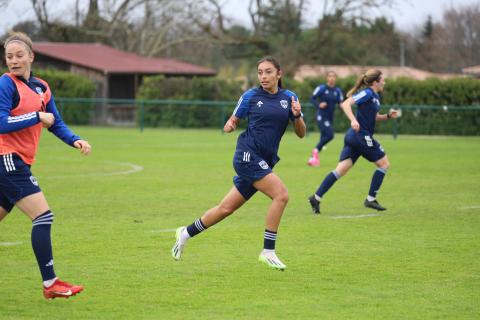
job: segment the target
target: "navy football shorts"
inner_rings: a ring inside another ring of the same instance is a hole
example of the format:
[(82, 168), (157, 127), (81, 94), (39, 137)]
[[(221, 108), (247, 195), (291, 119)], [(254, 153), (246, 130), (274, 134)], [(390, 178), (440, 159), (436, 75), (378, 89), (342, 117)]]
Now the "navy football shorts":
[(41, 192), (37, 181), (30, 171), (30, 166), (23, 162), (23, 160), (16, 154), (7, 154), (3, 155), (0, 155), (0, 206), (8, 212), (10, 212), (16, 202), (29, 195)]
[(272, 169), (268, 163), (263, 159), (250, 151), (237, 150), (234, 155), (233, 164), (235, 170), (237, 174), (233, 179), (234, 185), (246, 200), (252, 197), (258, 190), (252, 184), (261, 179), (272, 172)]
[(353, 135), (347, 134), (344, 140), (344, 147), (341, 153), (340, 157), (340, 161), (350, 158), (354, 164), (361, 155), (366, 159), (371, 162), (375, 162), (379, 160), (385, 156), (385, 152), (381, 145), (374, 139), (371, 136), (363, 134), (357, 134)]

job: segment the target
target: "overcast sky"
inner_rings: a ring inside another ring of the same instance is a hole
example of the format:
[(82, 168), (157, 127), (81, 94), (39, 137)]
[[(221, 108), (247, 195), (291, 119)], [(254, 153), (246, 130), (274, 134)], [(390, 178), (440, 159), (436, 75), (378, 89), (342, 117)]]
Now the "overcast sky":
[[(406, 31), (411, 30), (412, 26), (417, 26), (424, 23), (430, 14), (435, 21), (440, 21), (444, 10), (453, 6), (456, 7), (466, 4), (480, 3), (480, 0), (398, 0), (395, 8), (384, 8), (374, 13), (386, 16), (389, 20), (394, 22), (398, 29)], [(33, 18), (34, 16), (30, 0), (11, 0), (9, 6), (0, 10), (0, 32), (3, 33), (8, 30), (17, 22)], [(224, 7), (224, 12), (238, 22), (249, 26), (249, 20), (247, 8), (249, 0), (222, 0)], [(68, 9), (76, 2), (73, 0), (50, 0), (50, 9), (54, 7), (56, 9), (51, 11), (55, 17), (71, 17), (72, 13)], [(310, 5), (306, 18), (309, 26), (315, 26), (321, 14), (323, 0), (310, 0)], [(89, 0), (79, 0), (85, 7)]]

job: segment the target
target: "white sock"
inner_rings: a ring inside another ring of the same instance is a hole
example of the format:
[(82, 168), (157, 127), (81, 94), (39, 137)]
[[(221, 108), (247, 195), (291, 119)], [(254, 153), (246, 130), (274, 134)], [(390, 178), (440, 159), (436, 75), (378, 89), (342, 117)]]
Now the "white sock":
[(367, 197), (367, 201), (371, 201), (370, 202), (375, 200), (376, 198), (369, 195)]
[(262, 253), (266, 254), (275, 253), (275, 252), (274, 248), (273, 250), (271, 249), (263, 249)]
[(320, 197), (316, 194), (314, 194), (316, 200), (320, 202), (321, 202), (322, 198)]
[(188, 232), (186, 226), (182, 231), (180, 235), (180, 240), (183, 244), (185, 242), (190, 238), (191, 238), (190, 234)]
[(43, 286), (47, 288), (53, 285), (56, 280), (57, 280), (57, 277), (54, 278), (49, 280), (43, 281)]

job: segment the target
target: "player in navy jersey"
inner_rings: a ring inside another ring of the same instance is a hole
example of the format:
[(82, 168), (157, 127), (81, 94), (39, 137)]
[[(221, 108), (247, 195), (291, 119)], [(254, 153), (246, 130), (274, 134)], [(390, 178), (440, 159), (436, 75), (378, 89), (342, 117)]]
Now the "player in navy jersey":
[(0, 221), (5, 218), (10, 211), (15, 206), (25, 213), (32, 221), (31, 243), (43, 280), (43, 293), (45, 298), (50, 299), (58, 297), (67, 298), (75, 295), (83, 290), (82, 286), (70, 284), (57, 278), (54, 271), (54, 264), (50, 234), (54, 216), (37, 181), (30, 171), (30, 167), (34, 162), (42, 127), (47, 129), (70, 146), (80, 149), (83, 154), (88, 155), (91, 150), (89, 143), (73, 133), (62, 120), (56, 108), (54, 100), (48, 85), (45, 81), (33, 76), (31, 69), (34, 58), (31, 39), (24, 33), (14, 33), (6, 39), (4, 46), (6, 62), (9, 72), (0, 77), (0, 158)]
[(313, 166), (319, 166), (320, 162), (319, 158), (319, 154), (329, 141), (330, 142), (334, 136), (333, 120), (334, 120), (335, 107), (343, 101), (343, 93), (341, 89), (335, 86), (337, 76), (334, 71), (327, 71), (327, 82), (316, 87), (310, 100), (313, 105), (317, 108), (317, 123), (320, 133), (320, 140), (312, 152), (312, 156), (308, 161), (308, 165)]
[(204, 215), (189, 226), (177, 228), (176, 241), (172, 249), (172, 255), (176, 261), (180, 259), (187, 240), (224, 219), (238, 209), (259, 190), (273, 200), (266, 216), (266, 228), (264, 234), (264, 248), (258, 257), (260, 261), (277, 270), (283, 270), (287, 267), (280, 261), (275, 252), (275, 243), (281, 218), (288, 201), (288, 192), (284, 184), (272, 170), (275, 165), (280, 159), (277, 155), (280, 141), (289, 123), (293, 122), (295, 134), (299, 137), (304, 137), (306, 129), (300, 104), (296, 95), (292, 92), (281, 88), (281, 80), (282, 72), (279, 64), (272, 56), (267, 56), (257, 62), (257, 71), (260, 87), (248, 90), (240, 98), (233, 114), (225, 124), (224, 129), (226, 133), (234, 131), (241, 119), (248, 118), (248, 128), (238, 136), (237, 145), (233, 160), (233, 166), (237, 174), (233, 179), (233, 187), (218, 205), (206, 211)]
[[(340, 105), (344, 112), (351, 122), (351, 128), (347, 131), (344, 141), (344, 147), (341, 153), (339, 162), (335, 170), (327, 175), (318, 189), (315, 194), (309, 197), (309, 202), (314, 213), (320, 214), (320, 202), (325, 194), (340, 177), (344, 176), (357, 160), (361, 156), (373, 163), (377, 166), (373, 176), (367, 198), (364, 203), (366, 207), (382, 211), (386, 209), (377, 202), (376, 197), (382, 183), (387, 170), (390, 165), (388, 158), (380, 144), (373, 138), (376, 121), (383, 121), (397, 117), (397, 111), (393, 110), (386, 114), (380, 114), (380, 98), (378, 94), (382, 92), (385, 84), (385, 81), (380, 70), (371, 69), (359, 77), (355, 85), (348, 93), (347, 99)], [(355, 103), (358, 107), (356, 117), (352, 111), (352, 107)], [(358, 91), (361, 87), (367, 87), (362, 90)]]

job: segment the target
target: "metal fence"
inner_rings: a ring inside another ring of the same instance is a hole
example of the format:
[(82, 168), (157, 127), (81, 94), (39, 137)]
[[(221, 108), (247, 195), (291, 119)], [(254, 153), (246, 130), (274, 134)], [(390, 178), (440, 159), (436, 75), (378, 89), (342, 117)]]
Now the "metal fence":
[[(66, 98), (56, 97), (56, 104), (66, 123), (72, 124), (120, 126), (137, 127), (142, 131), (147, 127), (177, 127), (186, 128), (213, 127), (221, 128), (236, 106), (236, 101), (169, 100), (100, 99), (91, 98)], [(392, 108), (401, 110), (402, 116), (398, 119), (379, 125), (379, 132), (386, 133), (391, 132), (395, 137), (400, 133), (425, 134), (441, 134), (480, 135), (480, 105), (472, 106), (443, 106), (421, 105), (382, 105), (382, 112), (386, 112)], [(310, 131), (317, 131), (316, 110), (310, 102), (302, 102), (305, 120)], [(337, 107), (335, 126), (336, 131), (344, 131), (349, 127), (349, 123)]]

